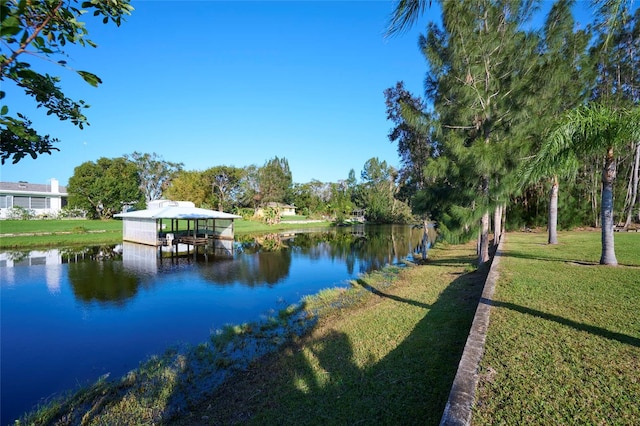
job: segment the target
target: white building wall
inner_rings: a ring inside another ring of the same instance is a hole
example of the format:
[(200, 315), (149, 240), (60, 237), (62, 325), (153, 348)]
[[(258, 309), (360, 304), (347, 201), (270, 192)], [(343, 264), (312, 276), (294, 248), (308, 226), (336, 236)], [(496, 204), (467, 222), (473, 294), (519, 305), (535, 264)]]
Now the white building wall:
[(155, 246), (157, 245), (157, 225), (155, 219), (127, 218), (123, 218), (123, 240), (143, 244)]
[(214, 234), (216, 238), (223, 239), (234, 239), (233, 220), (215, 219), (215, 225)]

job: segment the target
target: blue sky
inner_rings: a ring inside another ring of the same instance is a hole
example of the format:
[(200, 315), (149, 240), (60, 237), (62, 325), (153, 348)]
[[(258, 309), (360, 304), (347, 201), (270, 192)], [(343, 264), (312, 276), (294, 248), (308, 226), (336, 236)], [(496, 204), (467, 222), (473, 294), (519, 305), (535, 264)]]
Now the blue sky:
[(219, 165), (242, 167), (253, 164), (260, 166), (275, 156), (287, 158), (295, 182), (302, 183), (316, 179), (327, 183), (346, 178), (352, 168), (358, 177), (365, 162), (374, 156), (397, 168), (399, 162), (396, 147), (386, 137), (393, 124), (386, 120), (383, 91), (401, 79), (414, 94), (422, 95), (426, 64), (417, 47), (417, 38), (432, 15), (439, 16), (432, 8), (412, 30), (389, 39), (383, 35), (395, 1), (263, 1), (132, 1), (135, 10), (121, 27), (88, 22), (89, 37), (99, 45), (98, 49), (73, 47), (67, 49), (69, 66), (98, 74), (104, 83), (95, 89), (74, 73), (31, 58), (34, 68), (62, 77), (62, 88), (69, 97), (85, 100), (91, 107), (85, 111), (91, 125), (82, 130), (34, 108), (34, 101), (9, 83), (3, 85), (11, 112), (24, 112), (40, 132), (60, 138), (59, 152), (2, 166), (0, 180), (44, 183), (55, 177), (65, 186), (77, 165), (103, 157), (111, 158), (134, 152), (154, 152), (169, 161), (182, 162), (187, 170), (200, 170)]

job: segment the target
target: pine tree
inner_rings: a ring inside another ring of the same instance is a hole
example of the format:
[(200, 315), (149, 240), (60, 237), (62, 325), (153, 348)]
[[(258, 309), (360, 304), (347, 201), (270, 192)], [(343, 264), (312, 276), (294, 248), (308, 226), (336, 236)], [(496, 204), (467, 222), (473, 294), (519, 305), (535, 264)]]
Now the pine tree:
[(420, 45), (430, 66), (426, 81), (426, 95), (432, 101), (439, 128), (437, 136), (443, 146), (438, 157), (427, 169), (433, 176), (455, 184), (459, 189), (454, 196), (463, 204), (451, 204), (448, 209), (451, 217), (468, 232), (479, 218), (479, 265), (489, 260), (489, 210), (504, 204), (510, 178), (516, 166), (515, 153), (520, 152), (522, 143), (521, 129), (526, 116), (529, 93), (528, 84), (535, 64), (537, 37), (521, 29), (522, 24), (528, 21), (533, 11), (531, 3), (513, 0), (500, 2), (465, 1), (442, 1), (443, 26), (429, 25), (427, 36), (421, 38)]

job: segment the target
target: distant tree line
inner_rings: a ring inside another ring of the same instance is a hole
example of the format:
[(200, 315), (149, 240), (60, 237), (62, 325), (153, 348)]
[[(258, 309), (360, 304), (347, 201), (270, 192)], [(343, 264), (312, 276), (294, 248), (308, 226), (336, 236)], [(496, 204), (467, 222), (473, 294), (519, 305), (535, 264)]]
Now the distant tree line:
[(271, 203), (294, 205), (298, 215), (341, 221), (348, 219), (354, 209), (364, 209), (367, 220), (378, 223), (405, 223), (412, 220), (412, 215), (408, 204), (398, 199), (398, 172), (384, 161), (372, 158), (366, 162), (358, 180), (353, 168), (345, 180), (324, 183), (316, 180), (306, 183), (294, 183), (287, 158), (273, 157), (260, 167), (255, 165), (240, 167), (221, 165), (202, 170), (185, 170), (182, 163), (175, 163), (167, 161), (157, 154), (136, 152), (117, 158), (102, 158), (84, 163), (75, 168), (68, 185), (70, 208), (83, 208), (91, 218), (109, 218), (127, 208), (142, 209), (148, 201), (161, 198), (174, 200), (191, 201), (198, 207), (237, 213), (247, 217), (252, 217), (257, 209)]

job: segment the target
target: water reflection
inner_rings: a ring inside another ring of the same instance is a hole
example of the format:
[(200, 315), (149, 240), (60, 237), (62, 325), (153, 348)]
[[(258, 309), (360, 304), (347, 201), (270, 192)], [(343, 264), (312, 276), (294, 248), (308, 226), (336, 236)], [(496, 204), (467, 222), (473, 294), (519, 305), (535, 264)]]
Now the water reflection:
[(140, 278), (126, 269), (121, 262), (105, 261), (101, 262), (82, 262), (70, 264), (68, 270), (68, 278), (74, 294), (79, 301), (86, 303), (90, 303), (97, 302), (103, 304), (113, 304), (121, 306), (129, 299), (137, 295)]
[[(122, 244), (25, 252), (15, 251), (0, 253), (0, 267), (10, 268), (27, 266), (68, 264), (67, 275), (77, 300), (86, 303), (94, 303), (122, 305), (129, 299), (135, 297), (142, 281), (149, 281), (152, 286), (153, 276), (180, 272), (185, 264), (195, 268), (204, 279), (217, 285), (243, 284), (249, 287), (264, 286), (271, 287), (286, 279), (289, 275), (293, 257), (302, 256), (311, 260), (328, 259), (345, 263), (349, 275), (370, 272), (390, 263), (398, 263), (421, 247), (422, 230), (406, 226), (370, 226), (360, 225), (347, 228), (340, 228), (318, 231), (310, 230), (239, 237), (236, 241), (217, 241), (218, 245), (207, 249), (193, 250), (186, 247), (155, 247), (126, 242)], [(60, 292), (61, 268), (47, 268), (46, 283), (50, 293)], [(16, 274), (9, 272), (4, 275), (4, 285), (16, 285)], [(435, 239), (435, 229), (429, 237)]]

